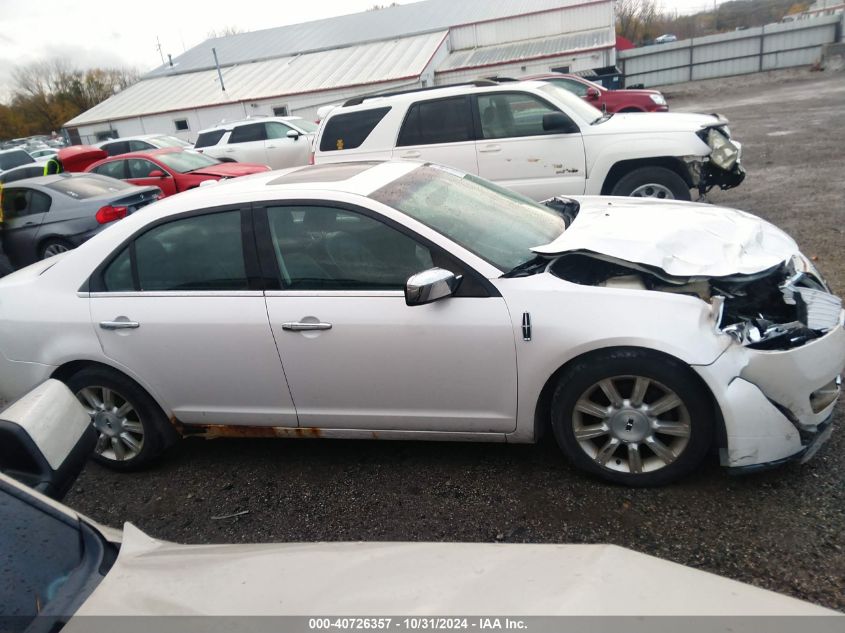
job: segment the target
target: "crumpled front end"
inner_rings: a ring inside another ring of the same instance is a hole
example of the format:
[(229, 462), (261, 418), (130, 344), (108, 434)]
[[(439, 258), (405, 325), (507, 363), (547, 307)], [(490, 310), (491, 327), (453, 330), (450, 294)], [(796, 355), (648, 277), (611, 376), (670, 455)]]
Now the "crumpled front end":
[(840, 394), (841, 374), (845, 365), (845, 312), (840, 298), (832, 294), (810, 260), (797, 253), (781, 264), (758, 273), (713, 277), (675, 277), (648, 265), (606, 259), (582, 252), (563, 255), (552, 264), (552, 272), (569, 281), (589, 285), (694, 295), (710, 304), (712, 334), (731, 337), (732, 342), (715, 362), (705, 366), (692, 366), (711, 389), (719, 407), (725, 430), (721, 455), (722, 464), (735, 469), (758, 469), (792, 459), (808, 460), (831, 434), (831, 416)]

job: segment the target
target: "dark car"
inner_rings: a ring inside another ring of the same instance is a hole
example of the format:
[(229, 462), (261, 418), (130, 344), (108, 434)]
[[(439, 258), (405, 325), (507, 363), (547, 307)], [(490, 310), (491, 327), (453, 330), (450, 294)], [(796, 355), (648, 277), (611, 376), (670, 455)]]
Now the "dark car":
[(0, 184), (5, 185), (12, 182), (42, 176), (44, 175), (44, 165), (39, 163), (33, 163), (19, 166), (0, 173)]
[(36, 162), (29, 153), (22, 149), (14, 148), (15, 149), (0, 150), (0, 174), (15, 167)]
[(76, 247), (103, 229), (109, 223), (122, 218), (159, 198), (162, 192), (156, 187), (139, 187), (111, 178), (94, 174), (63, 173), (24, 180), (4, 186), (2, 190), (2, 238), (3, 250), (16, 269)]
[(668, 106), (664, 97), (658, 90), (637, 90), (633, 89), (611, 90), (577, 75), (554, 73), (546, 73), (522, 77), (519, 79), (545, 81), (554, 84), (567, 90), (580, 97), (595, 107), (609, 113), (626, 112), (668, 112)]

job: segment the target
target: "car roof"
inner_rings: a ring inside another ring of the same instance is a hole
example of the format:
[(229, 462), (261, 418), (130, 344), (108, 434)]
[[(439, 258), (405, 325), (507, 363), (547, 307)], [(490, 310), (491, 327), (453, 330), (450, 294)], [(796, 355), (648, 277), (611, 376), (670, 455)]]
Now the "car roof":
[(172, 136), (167, 134), (162, 133), (160, 134), (149, 134), (137, 135), (115, 138), (117, 139), (107, 139), (96, 144), (97, 147), (110, 143), (134, 140), (147, 140), (155, 138), (166, 137)]
[[(363, 95), (359, 98), (363, 100), (359, 103), (341, 105), (333, 110), (327, 115), (327, 119), (345, 112), (368, 109), (388, 105), (406, 105), (419, 101), (471, 94), (482, 94), (490, 92), (537, 89), (542, 86), (545, 82), (534, 80), (519, 80), (480, 86), (470, 83), (414, 90), (394, 94), (378, 95)], [(346, 101), (358, 101), (357, 97)]]
[(225, 121), (199, 131), (198, 134), (221, 130), (228, 130), (240, 126), (249, 124), (275, 121), (286, 122), (294, 122), (298, 120), (303, 120), (303, 117), (297, 116), (255, 116), (255, 117), (230, 121)]
[(145, 150), (125, 153), (107, 157), (99, 160), (96, 164), (107, 162), (111, 162), (117, 160), (124, 160), (134, 158), (146, 158), (155, 157), (162, 154), (175, 153), (180, 153), (186, 150), (185, 148), (179, 147), (168, 147), (164, 148)]
[(97, 174), (92, 174), (84, 172), (62, 172), (64, 173), (35, 177), (12, 182), (4, 185), (4, 189), (16, 187), (19, 183), (27, 185), (47, 186), (56, 182), (73, 178), (82, 177), (94, 177), (101, 178), (105, 177)]

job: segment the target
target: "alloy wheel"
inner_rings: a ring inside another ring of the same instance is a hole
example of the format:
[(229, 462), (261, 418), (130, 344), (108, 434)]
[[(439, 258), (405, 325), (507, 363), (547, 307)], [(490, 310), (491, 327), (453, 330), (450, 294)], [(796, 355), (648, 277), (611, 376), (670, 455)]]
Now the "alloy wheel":
[(686, 405), (676, 393), (659, 382), (647, 377), (627, 375), (602, 379), (585, 390), (577, 400), (572, 415), (572, 427), (575, 438), (582, 450), (601, 467), (623, 473), (638, 474), (660, 470), (677, 460), (689, 444), (691, 432), (691, 419)]
[(144, 444), (144, 429), (140, 418), (133, 405), (122, 395), (110, 388), (99, 386), (90, 386), (80, 389), (76, 395), (91, 417), (92, 423), (99, 434), (95, 449), (96, 454), (113, 461), (126, 461), (139, 456)]
[(50, 243), (44, 250), (44, 259), (69, 251), (68, 247), (63, 244), (59, 243)]

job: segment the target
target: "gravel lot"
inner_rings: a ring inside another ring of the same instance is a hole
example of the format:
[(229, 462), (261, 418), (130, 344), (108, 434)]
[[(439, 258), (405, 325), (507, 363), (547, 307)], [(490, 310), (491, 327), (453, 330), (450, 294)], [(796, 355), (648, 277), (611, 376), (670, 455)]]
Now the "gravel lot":
[[(739, 478), (729, 476), (713, 463), (680, 484), (661, 489), (631, 490), (602, 484), (575, 472), (552, 445), (524, 446), (351, 441), (249, 440), (187, 441), (149, 472), (119, 475), (91, 463), (65, 502), (105, 524), (118, 526), (128, 520), (156, 537), (189, 543), (342, 540), (406, 540), (613, 543), (845, 611), (845, 433), (839, 430), (811, 463)], [(838, 293), (845, 293), (845, 255), (843, 251), (845, 112), (845, 75), (796, 71), (679, 86), (668, 89), (672, 110), (720, 112), (730, 117), (735, 137), (743, 142), (747, 180), (738, 190), (712, 193), (711, 201), (756, 213), (789, 231), (825, 273)], [(842, 428), (844, 407), (836, 413)], [(247, 510), (237, 518), (218, 518)]]

